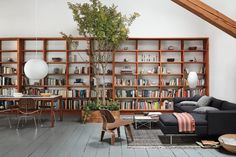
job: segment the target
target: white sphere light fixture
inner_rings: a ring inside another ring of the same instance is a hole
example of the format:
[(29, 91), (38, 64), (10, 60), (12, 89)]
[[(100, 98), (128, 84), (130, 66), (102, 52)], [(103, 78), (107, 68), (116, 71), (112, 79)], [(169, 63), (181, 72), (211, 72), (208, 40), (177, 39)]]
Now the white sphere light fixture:
[(188, 80), (187, 78), (189, 85), (189, 87), (192, 88), (196, 88), (198, 80), (198, 77), (196, 72), (190, 72), (188, 76)]
[(39, 80), (44, 78), (48, 73), (48, 66), (46, 62), (44, 60), (36, 58), (37, 59), (31, 59), (27, 61), (24, 67), (24, 71), (26, 76), (30, 79), (35, 80)]

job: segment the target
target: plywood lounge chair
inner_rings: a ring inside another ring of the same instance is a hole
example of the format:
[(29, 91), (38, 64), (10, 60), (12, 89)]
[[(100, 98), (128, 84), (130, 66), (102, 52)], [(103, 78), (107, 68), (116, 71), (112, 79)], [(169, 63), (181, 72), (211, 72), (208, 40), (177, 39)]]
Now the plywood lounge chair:
[(132, 140), (133, 142), (133, 136), (131, 131), (130, 124), (132, 124), (132, 121), (125, 120), (119, 119), (115, 119), (109, 110), (100, 110), (100, 111), (103, 121), (101, 135), (101, 141), (103, 141), (103, 139), (105, 132), (107, 132), (111, 133), (111, 144), (113, 145), (115, 141), (115, 131), (117, 128), (118, 137), (120, 137), (120, 127), (123, 126), (127, 129), (127, 132), (130, 137)]

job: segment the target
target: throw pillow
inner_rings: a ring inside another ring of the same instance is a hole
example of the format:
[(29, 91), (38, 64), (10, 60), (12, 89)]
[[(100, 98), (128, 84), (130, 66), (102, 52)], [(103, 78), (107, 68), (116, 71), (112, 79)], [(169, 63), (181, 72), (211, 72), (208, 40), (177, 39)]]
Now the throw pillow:
[(220, 110), (214, 107), (206, 106), (202, 106), (204, 107), (200, 107), (193, 110), (193, 112), (198, 113), (206, 113), (208, 111), (216, 111)]
[(203, 96), (197, 101), (197, 105), (200, 106), (206, 106), (211, 102), (211, 98), (213, 97)]
[(182, 105), (189, 105), (193, 106), (197, 105), (197, 102), (195, 101), (183, 101), (179, 103)]

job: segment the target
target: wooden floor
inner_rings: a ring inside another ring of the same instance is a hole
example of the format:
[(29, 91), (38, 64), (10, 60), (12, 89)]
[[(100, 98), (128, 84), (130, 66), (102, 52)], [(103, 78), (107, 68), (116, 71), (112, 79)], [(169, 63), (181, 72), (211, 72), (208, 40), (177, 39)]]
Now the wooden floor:
[(82, 124), (78, 122), (71, 120), (66, 120), (62, 122), (57, 122), (55, 128), (41, 128), (35, 129), (33, 124), (26, 126), (22, 128), (17, 132), (15, 128), (12, 129), (8, 128), (6, 119), (1, 119), (0, 128), (0, 156), (3, 157), (158, 157), (218, 157), (233, 156), (235, 155), (226, 154), (221, 152), (217, 150), (211, 149), (190, 148), (182, 149), (171, 148), (167, 149), (166, 148), (154, 149), (135, 149), (127, 148), (127, 144), (124, 129), (121, 129), (121, 134), (122, 140), (117, 141), (113, 147), (108, 143), (109, 139), (108, 140), (109, 136), (105, 136), (107, 142), (99, 142), (99, 138), (100, 134), (101, 124)]

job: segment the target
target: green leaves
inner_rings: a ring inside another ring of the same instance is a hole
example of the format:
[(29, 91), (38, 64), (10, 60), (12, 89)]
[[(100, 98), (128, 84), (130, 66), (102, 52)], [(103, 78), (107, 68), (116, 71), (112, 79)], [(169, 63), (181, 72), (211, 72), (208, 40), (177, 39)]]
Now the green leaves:
[(129, 31), (129, 27), (132, 23), (139, 15), (138, 13), (135, 13), (127, 17), (119, 12), (117, 10), (117, 6), (113, 5), (109, 7), (104, 5), (98, 0), (90, 0), (91, 4), (87, 3), (80, 4), (80, 3), (73, 4), (73, 3), (68, 2), (69, 7), (72, 11), (74, 20), (77, 24), (79, 33), (81, 35), (92, 37), (93, 37), (98, 41), (98, 45), (97, 49), (100, 50), (110, 50), (117, 49), (123, 41), (127, 39)]

